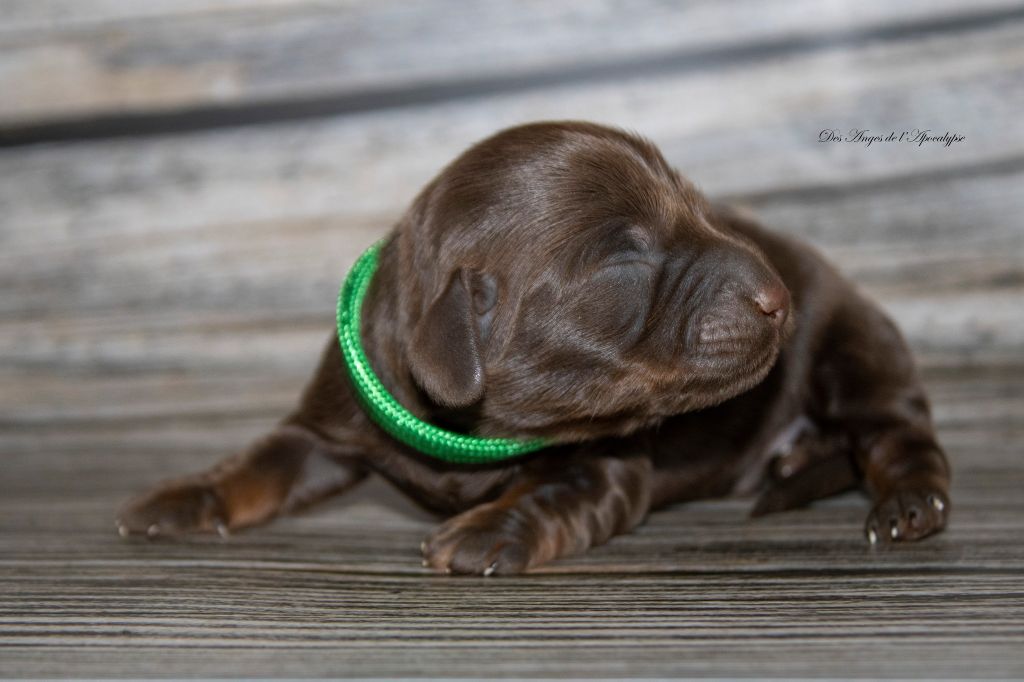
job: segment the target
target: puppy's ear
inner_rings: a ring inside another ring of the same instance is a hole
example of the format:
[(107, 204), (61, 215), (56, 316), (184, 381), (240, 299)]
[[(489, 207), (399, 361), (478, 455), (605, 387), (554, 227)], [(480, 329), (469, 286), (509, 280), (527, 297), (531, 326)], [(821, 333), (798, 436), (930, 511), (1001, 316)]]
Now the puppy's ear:
[(481, 292), (477, 292), (481, 279), (479, 274), (460, 269), (453, 274), (444, 291), (431, 305), (414, 330), (408, 352), (411, 371), (418, 384), (433, 400), (442, 405), (456, 408), (471, 405), (482, 397), (484, 390), (484, 378), (478, 310)]

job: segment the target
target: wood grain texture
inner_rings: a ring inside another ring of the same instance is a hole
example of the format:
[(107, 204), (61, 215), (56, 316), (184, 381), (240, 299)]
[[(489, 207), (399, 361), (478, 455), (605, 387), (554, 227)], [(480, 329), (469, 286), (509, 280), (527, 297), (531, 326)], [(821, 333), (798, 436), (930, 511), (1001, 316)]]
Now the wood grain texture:
[[(181, 542), (119, 541), (111, 523), (113, 507), (126, 492), (159, 477), (203, 465), (216, 452), (175, 452), (173, 439), (125, 459), (96, 444), (50, 445), (44, 457), (25, 452), (9, 464), (0, 493), (0, 672), (6, 675), (153, 675), (562, 675), (763, 675), (1018, 676), (1024, 673), (1024, 584), (1022, 473), (1017, 448), (1007, 442), (1021, 438), (1021, 404), (1010, 401), (1007, 414), (980, 434), (956, 425), (941, 429), (956, 469), (954, 522), (947, 533), (917, 545), (873, 552), (860, 537), (866, 501), (851, 494), (805, 510), (752, 521), (745, 517), (750, 501), (739, 500), (687, 505), (656, 513), (640, 530), (584, 555), (552, 564), (527, 577), (507, 579), (441, 578), (420, 568), (417, 546), (434, 521), (377, 482), (323, 508), (224, 541), (202, 538)], [(965, 390), (958, 380), (932, 382), (933, 394), (947, 411), (946, 396), (964, 390), (998, 411), (1013, 383), (990, 379)]]
[[(32, 317), (67, 325), (68, 352), (84, 352), (75, 318), (102, 319), (130, 310), (139, 333), (152, 321), (163, 329), (150, 331), (138, 355), (147, 354), (154, 343), (228, 312), (238, 320), (301, 319), (317, 335), (339, 278), (359, 250), (385, 231), (422, 185), (460, 149), (502, 126), (530, 119), (583, 116), (639, 129), (659, 143), (672, 161), (710, 192), (750, 204), (770, 225), (808, 238), (826, 251), (895, 313), (915, 346), (955, 361), (987, 355), (1002, 363), (1021, 347), (1021, 317), (1014, 312), (1024, 269), (1024, 214), (1019, 186), (1024, 168), (1024, 79), (1012, 77), (1024, 69), (1021, 27), (997, 27), (962, 35), (851, 49), (838, 56), (817, 54), (708, 75), (688, 74), (582, 88), (557, 88), (543, 95), (490, 97), (455, 107), (434, 106), (298, 124), (138, 140), (0, 152), (0, 283), (9, 294), (0, 300), (0, 309), (17, 322), (20, 353), (34, 364), (60, 361), (22, 329)], [(934, 119), (937, 110), (952, 129), (970, 130), (970, 142), (952, 148), (842, 145), (823, 148), (816, 138), (824, 120), (839, 128), (856, 121), (868, 127)], [(278, 366), (292, 355), (284, 345), (276, 358), (254, 356)], [(837, 85), (835, 73), (858, 73), (851, 83)], [(665, 102), (701, 102), (701, 106), (666, 107)], [(930, 78), (921, 78), (920, 63), (933, 65)], [(111, 353), (96, 346), (97, 363)], [(791, 71), (803, 74), (800, 79), (780, 78)], [(980, 109), (989, 116), (978, 126)]]
[[(7, 0), (0, 8), (0, 141), (16, 127), (67, 118), (64, 141), (0, 150), (0, 676), (781, 676), (1023, 677), (1024, 665), (1024, 193), (1024, 5), (1006, 0), (831, 3), (791, 0), (708, 3), (526, 2), (243, 0), (152, 1)], [(228, 539), (196, 538), (181, 542), (120, 541), (112, 525), (117, 504), (156, 480), (202, 468), (263, 433), (292, 405), (332, 327), (335, 286), (361, 249), (386, 232), (423, 184), (465, 146), (507, 125), (544, 118), (585, 118), (639, 130), (709, 193), (744, 204), (772, 226), (812, 241), (893, 315), (914, 347), (954, 471), (952, 527), (918, 545), (873, 552), (860, 537), (868, 502), (854, 493), (797, 512), (748, 521), (749, 500), (723, 500), (658, 511), (639, 531), (595, 550), (512, 579), (441, 578), (421, 569), (417, 545), (436, 521), (377, 480), (321, 508)], [(955, 146), (820, 144), (816, 135), (825, 127), (884, 130), (922, 127), (967, 135)], [(75, 139), (103, 116), (113, 126), (126, 111), (134, 128), (125, 139)]]
[[(7, 94), (0, 102), (0, 122), (16, 122), (130, 111), (160, 110), (304, 98), (350, 97), (350, 107), (361, 98), (390, 93), (397, 98), (430, 96), (421, 85), (435, 92), (486, 88), (487, 82), (525, 85), (597, 75), (636, 60), (646, 69), (774, 55), (792, 49), (820, 49), (836, 43), (911, 35), (929, 28), (943, 30), (976, 20), (993, 24), (1003, 18), (1024, 18), (1020, 3), (1013, 0), (986, 0), (966, 6), (953, 0), (889, 3), (879, 0), (858, 3), (855, 12), (843, 5), (825, 6), (811, 0), (733, 0), (728, 8), (700, 3), (633, 2), (627, 8), (615, 2), (504, 3), (437, 0), (426, 4), (389, 1), (319, 2), (253, 0), (236, 2), (194, 0), (184, 3), (74, 3), (54, 0), (36, 3), (12, 2), (0, 30), (0, 88)], [(735, 19), (723, 23), (723, 12)]]

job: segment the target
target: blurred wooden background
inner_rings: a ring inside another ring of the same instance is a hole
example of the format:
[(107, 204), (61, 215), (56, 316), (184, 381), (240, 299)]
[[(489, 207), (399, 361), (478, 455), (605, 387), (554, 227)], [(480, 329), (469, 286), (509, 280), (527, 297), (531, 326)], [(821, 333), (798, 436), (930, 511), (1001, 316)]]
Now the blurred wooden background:
[[(639, 2), (539, 2), (232, 0), (0, 0), (0, 675), (421, 674), (1024, 675), (1024, 461), (1024, 115), (1024, 3), (995, 0)], [(859, 536), (866, 503), (854, 494), (803, 512), (748, 523), (743, 501), (695, 505), (657, 514), (641, 532), (527, 578), (489, 581), (436, 579), (420, 568), (416, 547), (432, 522), (378, 484), (322, 510), (223, 542), (123, 543), (112, 530), (115, 505), (149, 482), (204, 466), (260, 433), (292, 404), (331, 328), (335, 289), (355, 255), (386, 230), (424, 183), (465, 146), (509, 124), (551, 118), (582, 118), (627, 127), (653, 139), (673, 163), (711, 194), (749, 205), (771, 225), (812, 240), (891, 312), (916, 350), (957, 475), (951, 531), (916, 547), (871, 553)], [(957, 145), (819, 143), (823, 128), (962, 133)]]

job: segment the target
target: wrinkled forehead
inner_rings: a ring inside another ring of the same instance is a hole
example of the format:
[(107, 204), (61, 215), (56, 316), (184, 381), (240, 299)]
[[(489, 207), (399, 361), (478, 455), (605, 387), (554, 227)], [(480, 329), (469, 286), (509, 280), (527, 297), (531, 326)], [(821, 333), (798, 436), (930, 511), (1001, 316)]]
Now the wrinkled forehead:
[(442, 240), (452, 246), (477, 247), (477, 256), (487, 261), (480, 266), (502, 269), (514, 263), (568, 263), (603, 256), (609, 251), (666, 248), (692, 227), (705, 223), (706, 204), (700, 193), (668, 166), (652, 146), (626, 137), (597, 138), (569, 137), (545, 146), (531, 147), (530, 152), (498, 158), (491, 154), (479, 159), (472, 156), (452, 168), (440, 184), (434, 205)]
[(613, 197), (596, 197), (577, 206), (566, 206), (563, 213), (553, 212), (531, 223), (515, 226), (514, 253), (540, 266), (571, 270), (583, 268), (617, 257), (641, 260), (650, 260), (700, 249), (722, 237), (711, 225), (703, 199), (698, 196), (691, 200), (686, 190), (673, 188), (670, 192), (658, 187), (647, 187), (640, 196), (621, 193)]

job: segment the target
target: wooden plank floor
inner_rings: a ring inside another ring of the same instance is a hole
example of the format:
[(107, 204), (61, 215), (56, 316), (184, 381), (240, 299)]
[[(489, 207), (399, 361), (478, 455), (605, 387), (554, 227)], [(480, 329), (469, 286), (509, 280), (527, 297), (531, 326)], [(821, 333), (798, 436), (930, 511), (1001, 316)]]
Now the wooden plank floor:
[[(585, 555), (553, 564), (527, 577), (494, 579), (438, 577), (419, 566), (418, 543), (434, 521), (377, 482), (318, 510), (222, 541), (204, 538), (181, 542), (120, 541), (112, 526), (112, 507), (126, 494), (157, 477), (204, 464), (218, 453), (194, 449), (186, 455), (159, 448), (121, 460), (91, 446), (44, 449), (6, 465), (0, 513), (0, 669), (4, 675), (421, 675), (638, 675), (1019, 676), (1024, 673), (1024, 507), (1019, 449), (1022, 409), (1018, 376), (972, 381), (936, 379), (931, 382), (949, 413), (972, 407), (956, 403), (982, 401), (1006, 419), (968, 421), (942, 430), (956, 469), (955, 514), (949, 532), (920, 544), (885, 551), (870, 549), (859, 534), (867, 502), (853, 493), (804, 511), (749, 521), (746, 500), (683, 506), (655, 514), (639, 531)], [(258, 430), (251, 422), (232, 430)]]
[[(1024, 3), (1009, 0), (820, 2), (620, 3), (573, 0), (557, 3), (266, 0), (8, 1), (0, 9), (0, 393), (0, 676), (675, 676), (790, 676), (1024, 677), (1024, 116)], [(311, 512), (227, 539), (197, 538), (179, 542), (122, 541), (113, 530), (114, 510), (126, 497), (161, 478), (201, 468), (259, 435), (293, 403), (329, 331), (336, 285), (357, 252), (386, 231), (423, 183), (463, 147), (505, 125), (545, 118), (586, 118), (638, 130), (710, 193), (749, 205), (771, 225), (814, 242), (894, 316), (916, 351), (954, 469), (953, 516), (949, 532), (912, 546), (872, 550), (860, 536), (868, 502), (854, 493), (796, 512), (749, 521), (747, 499), (684, 505), (657, 513), (636, 533), (517, 578), (445, 578), (420, 567), (418, 544), (435, 522), (378, 480)], [(824, 127), (918, 128), (965, 133), (966, 142), (952, 146), (822, 145), (816, 137)]]

